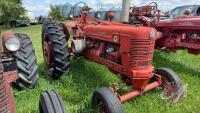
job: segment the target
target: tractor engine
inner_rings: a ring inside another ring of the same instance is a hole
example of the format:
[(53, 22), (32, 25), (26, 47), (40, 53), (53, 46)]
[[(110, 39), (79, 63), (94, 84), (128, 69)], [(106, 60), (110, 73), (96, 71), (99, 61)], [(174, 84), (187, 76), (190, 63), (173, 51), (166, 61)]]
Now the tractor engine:
[(111, 43), (107, 42), (107, 43), (102, 41), (90, 38), (89, 37), (86, 41), (87, 48), (85, 49), (88, 49), (93, 50), (97, 52), (103, 44), (103, 46), (102, 51), (97, 55), (100, 56), (100, 57), (108, 60), (118, 64), (121, 64), (120, 56), (119, 52), (119, 48), (120, 48), (119, 44)]

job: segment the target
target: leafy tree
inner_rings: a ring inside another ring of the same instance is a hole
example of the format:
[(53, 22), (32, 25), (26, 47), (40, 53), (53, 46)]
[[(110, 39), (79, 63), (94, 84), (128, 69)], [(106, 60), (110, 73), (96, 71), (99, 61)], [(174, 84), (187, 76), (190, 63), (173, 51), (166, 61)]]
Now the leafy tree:
[(49, 17), (54, 20), (57, 21), (63, 20), (64, 18), (61, 13), (60, 11), (60, 7), (57, 5), (51, 5), (50, 8), (51, 9), (49, 13)]
[(22, 0), (0, 0), (0, 22), (1, 20), (4, 24), (9, 25), (9, 22), (12, 20), (21, 19), (26, 18), (25, 15), (25, 9), (22, 5)]

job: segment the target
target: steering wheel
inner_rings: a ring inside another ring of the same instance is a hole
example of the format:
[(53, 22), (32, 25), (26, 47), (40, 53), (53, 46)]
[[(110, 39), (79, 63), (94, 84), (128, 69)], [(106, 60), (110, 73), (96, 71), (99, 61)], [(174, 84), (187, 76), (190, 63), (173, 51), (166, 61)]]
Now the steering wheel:
[[(73, 16), (75, 16), (75, 10), (77, 6), (79, 6), (83, 9), (81, 11), (87, 11), (85, 10), (89, 11), (89, 9), (88, 5), (84, 2), (79, 2), (75, 4), (73, 8)], [(81, 7), (80, 4), (84, 5)], [(81, 13), (82, 12), (80, 12), (80, 13)], [(79, 15), (80, 15), (80, 14), (79, 13)]]
[(151, 2), (148, 6), (148, 7), (152, 7), (152, 14), (155, 14), (156, 13), (158, 8), (158, 4), (155, 2)]

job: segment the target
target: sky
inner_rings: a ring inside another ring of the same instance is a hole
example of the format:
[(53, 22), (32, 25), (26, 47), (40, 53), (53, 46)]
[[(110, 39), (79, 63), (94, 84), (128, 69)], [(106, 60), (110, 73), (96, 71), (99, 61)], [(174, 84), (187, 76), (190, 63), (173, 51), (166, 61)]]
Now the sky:
[[(78, 2), (82, 1), (87, 3), (89, 7), (93, 7), (91, 8), (98, 9), (102, 4), (104, 7), (109, 6), (115, 6), (120, 7), (122, 3), (122, 0), (23, 0), (23, 4), (26, 9), (27, 10), (29, 11), (28, 15), (31, 16), (37, 16), (42, 15), (47, 16), (50, 9), (50, 4), (57, 5), (68, 3), (72, 4), (73, 5)], [(168, 11), (178, 6), (187, 5), (200, 5), (200, 0), (131, 0), (131, 6), (143, 6), (148, 4), (151, 2), (157, 2), (161, 11)]]

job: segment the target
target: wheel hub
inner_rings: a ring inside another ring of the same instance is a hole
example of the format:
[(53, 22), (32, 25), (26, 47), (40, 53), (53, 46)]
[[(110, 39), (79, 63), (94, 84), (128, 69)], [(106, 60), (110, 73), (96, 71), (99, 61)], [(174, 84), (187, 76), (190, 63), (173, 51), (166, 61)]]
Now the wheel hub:
[(167, 100), (169, 100), (175, 103), (182, 99), (184, 97), (185, 91), (185, 87), (180, 83), (173, 83), (175, 84), (170, 83), (165, 79), (163, 79), (162, 88), (163, 88), (163, 92), (161, 94), (162, 99)]
[(53, 58), (52, 52), (53, 54), (52, 50), (52, 46), (51, 42), (47, 41), (45, 41), (44, 44), (44, 54), (46, 66), (49, 72), (52, 72), (53, 70), (52, 65), (53, 61), (52, 57)]

